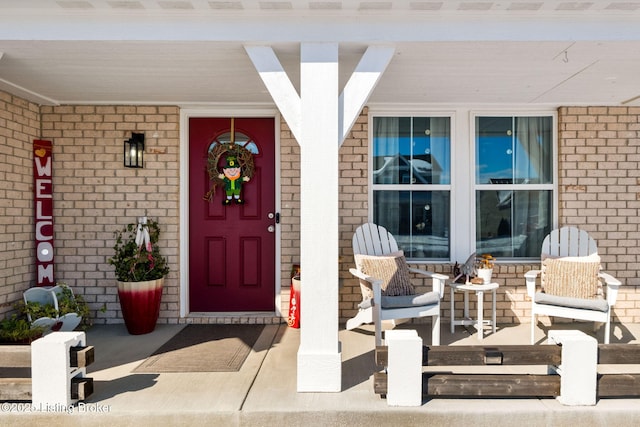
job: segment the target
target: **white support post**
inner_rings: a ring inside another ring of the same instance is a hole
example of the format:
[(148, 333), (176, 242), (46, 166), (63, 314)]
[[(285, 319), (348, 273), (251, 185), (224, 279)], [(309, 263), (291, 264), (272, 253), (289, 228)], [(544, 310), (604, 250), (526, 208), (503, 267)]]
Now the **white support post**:
[(387, 380), (387, 393), (386, 398), (389, 406), (420, 406), (422, 402), (422, 354), (423, 342), (415, 330), (390, 330), (385, 332), (385, 342), (388, 347)]
[(246, 45), (245, 50), (249, 56), (269, 92), (281, 113), (285, 119), (294, 137), (301, 143), (301, 101), (299, 96), (272, 48), (268, 46), (252, 46)]
[(568, 406), (589, 405), (596, 405), (597, 383), (597, 365), (598, 343), (596, 339), (580, 331), (574, 330), (557, 330), (549, 332), (548, 342), (552, 344), (562, 344), (561, 363), (560, 367), (550, 367), (550, 370), (554, 371), (561, 376), (561, 385), (560, 396), (556, 399), (561, 403)]
[(279, 109), (301, 147), (301, 204), (300, 213), (301, 231), (300, 235), (301, 267), (300, 344), (297, 360), (297, 392), (340, 392), (342, 387), (341, 354), (340, 343), (338, 339), (338, 297), (339, 293), (338, 248), (339, 147), (338, 92), (338, 43), (302, 43), (301, 51), (300, 97), (296, 92), (271, 47), (263, 46), (244, 46), (248, 54)]
[(75, 368), (70, 366), (70, 347), (86, 346), (86, 337), (84, 332), (54, 332), (31, 343), (32, 389), (32, 399), (33, 407), (45, 411), (60, 411), (79, 401), (71, 398), (71, 380), (76, 377), (86, 377), (86, 368)]
[(373, 90), (387, 67), (396, 49), (391, 46), (369, 46), (365, 52), (354, 72), (346, 84), (342, 93), (339, 99), (339, 125), (340, 145), (348, 134)]
[(300, 184), (301, 188), (300, 204), (301, 222), (301, 336), (297, 362), (297, 391), (302, 392), (340, 392), (342, 387), (341, 352), (338, 334), (338, 319), (339, 271), (338, 267), (339, 247), (338, 211), (339, 181), (338, 89), (338, 45), (334, 43), (302, 43), (301, 48), (301, 87), (302, 127)]
[(338, 338), (339, 282), (338, 260), (339, 256), (339, 147), (389, 62), (394, 50), (390, 47), (369, 47), (345, 88), (343, 94), (339, 96), (339, 60), (337, 43), (306, 42), (301, 44), (300, 93), (299, 96), (272, 48), (267, 46), (245, 46), (246, 51), (301, 148), (300, 188), (301, 192), (300, 216), (301, 298), (300, 317), (301, 336), (297, 362), (297, 392), (340, 392), (342, 387), (341, 350)]

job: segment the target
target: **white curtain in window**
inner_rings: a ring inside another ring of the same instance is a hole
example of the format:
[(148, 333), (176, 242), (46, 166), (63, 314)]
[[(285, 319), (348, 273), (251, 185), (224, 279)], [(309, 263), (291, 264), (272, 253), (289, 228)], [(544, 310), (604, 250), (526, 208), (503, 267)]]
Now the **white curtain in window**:
[(551, 121), (549, 117), (519, 117), (515, 118), (516, 139), (515, 137), (515, 164), (514, 183), (529, 183), (550, 183), (551, 147), (551, 141), (549, 140), (551, 133)]
[[(398, 164), (399, 144), (399, 133), (400, 135), (399, 123), (400, 119), (397, 117), (381, 117), (375, 119), (374, 140), (374, 157), (373, 184), (397, 184), (398, 172), (388, 172), (397, 170)], [(384, 198), (386, 203), (377, 203), (375, 207), (376, 211), (375, 217), (377, 222), (384, 225), (391, 232), (396, 234), (399, 229), (399, 217), (397, 209), (390, 211), (384, 207), (392, 205), (399, 206), (400, 202), (398, 192), (384, 192)], [(383, 157), (382, 159), (375, 157)]]
[[(550, 140), (551, 136), (551, 121), (549, 117), (517, 117), (515, 121), (516, 136), (515, 141), (515, 164), (514, 183), (551, 183), (551, 166), (552, 144)], [(536, 236), (535, 231), (547, 226), (546, 222), (549, 216), (545, 210), (551, 207), (548, 206), (547, 191), (524, 191), (513, 197), (512, 211), (514, 228), (513, 236), (521, 235)]]

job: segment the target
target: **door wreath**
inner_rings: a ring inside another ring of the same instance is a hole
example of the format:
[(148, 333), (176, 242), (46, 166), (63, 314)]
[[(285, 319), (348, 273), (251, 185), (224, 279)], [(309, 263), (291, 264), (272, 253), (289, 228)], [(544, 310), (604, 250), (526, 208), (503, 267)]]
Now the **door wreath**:
[[(245, 202), (242, 196), (242, 188), (244, 183), (249, 181), (253, 177), (255, 170), (253, 154), (244, 147), (233, 142), (216, 144), (208, 153), (207, 170), (209, 177), (212, 182), (212, 187), (205, 195), (203, 199), (210, 202), (215, 195), (216, 187), (219, 186), (225, 189), (225, 197), (222, 202), (223, 205), (229, 205), (232, 200), (237, 204), (242, 204)], [(220, 168), (221, 159), (223, 160), (222, 167)]]

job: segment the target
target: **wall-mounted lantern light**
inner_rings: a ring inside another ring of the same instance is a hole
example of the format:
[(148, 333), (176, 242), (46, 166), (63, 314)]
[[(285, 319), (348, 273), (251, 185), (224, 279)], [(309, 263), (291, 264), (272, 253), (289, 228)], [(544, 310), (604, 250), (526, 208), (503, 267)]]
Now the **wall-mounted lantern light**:
[(124, 141), (124, 166), (131, 168), (143, 168), (144, 139), (145, 137), (143, 133), (132, 133), (132, 137), (129, 139)]

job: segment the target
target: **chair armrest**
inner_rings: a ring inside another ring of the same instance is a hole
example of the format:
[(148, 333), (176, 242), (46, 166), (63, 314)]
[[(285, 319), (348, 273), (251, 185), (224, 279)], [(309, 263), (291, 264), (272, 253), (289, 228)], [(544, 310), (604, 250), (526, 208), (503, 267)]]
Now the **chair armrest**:
[(530, 270), (525, 273), (525, 278), (527, 289), (527, 293), (530, 298), (533, 298), (535, 294), (536, 290), (536, 283), (537, 277), (541, 274), (541, 270)]
[(380, 324), (381, 314), (381, 306), (382, 290), (381, 288), (383, 281), (374, 277), (367, 275), (355, 268), (350, 268), (349, 270), (351, 274), (360, 279), (371, 283), (373, 292), (372, 316), (375, 323)]
[(367, 280), (367, 277), (369, 277), (357, 269), (355, 268), (350, 268), (349, 271), (352, 275), (358, 278), (363, 280)]
[[(376, 301), (375, 296), (375, 288), (377, 287), (380, 291), (381, 296), (381, 288), (383, 281), (374, 277), (367, 275), (355, 268), (350, 268), (349, 271), (350, 273), (359, 279), (369, 282), (374, 290), (374, 301)], [(379, 296), (378, 300), (381, 298)]]
[(607, 286), (606, 292), (606, 296), (609, 306), (614, 306), (616, 302), (619, 288), (621, 285), (620, 281), (609, 274), (600, 272), (598, 275), (600, 278), (604, 280)]
[(382, 284), (382, 280), (366, 274), (362, 272), (355, 268), (351, 268), (350, 267), (349, 272), (356, 277), (362, 280), (364, 280), (372, 284), (372, 285), (376, 283), (376, 282), (380, 285)]
[(449, 276), (443, 274), (431, 272), (426, 270), (415, 268), (409, 267), (408, 270), (413, 273), (419, 274), (427, 277), (436, 278), (440, 280), (448, 280)]
[(449, 276), (443, 274), (431, 272), (426, 270), (414, 268), (409, 267), (409, 272), (417, 274), (427, 277), (432, 278), (433, 291), (439, 293), (441, 299), (444, 295), (444, 289), (446, 281), (449, 280)]

